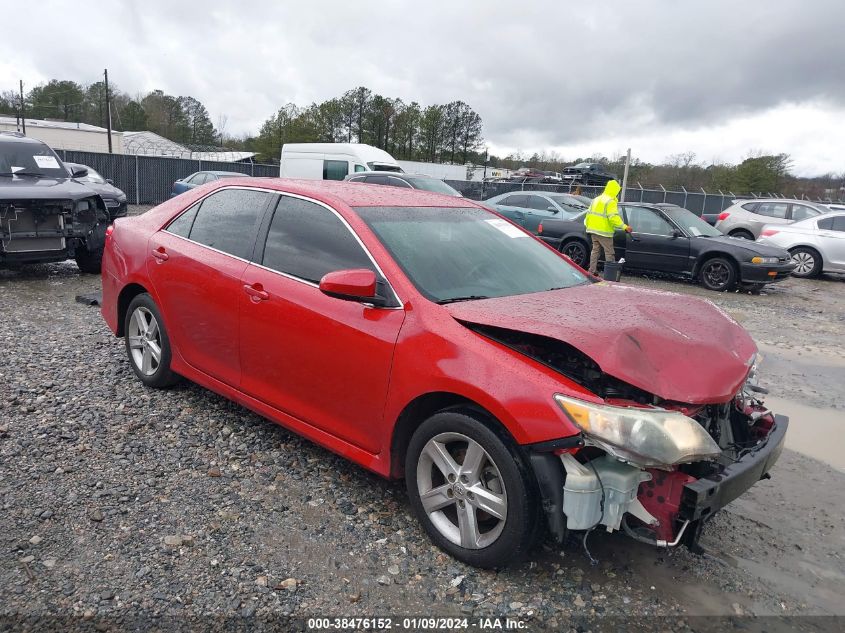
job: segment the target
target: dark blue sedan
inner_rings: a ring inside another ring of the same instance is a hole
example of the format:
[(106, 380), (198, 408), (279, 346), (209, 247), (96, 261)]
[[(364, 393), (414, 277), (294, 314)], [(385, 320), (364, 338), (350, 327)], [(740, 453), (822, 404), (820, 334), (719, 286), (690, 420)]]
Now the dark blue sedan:
[(195, 187), (224, 178), (235, 177), (242, 177), (246, 174), (236, 172), (218, 171), (199, 171), (188, 176), (173, 183), (171, 194), (171, 198)]

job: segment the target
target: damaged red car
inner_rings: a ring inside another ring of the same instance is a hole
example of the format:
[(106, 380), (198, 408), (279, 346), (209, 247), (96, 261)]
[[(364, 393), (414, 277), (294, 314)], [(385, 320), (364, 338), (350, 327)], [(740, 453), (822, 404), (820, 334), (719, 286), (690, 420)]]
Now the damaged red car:
[(494, 568), (524, 556), (545, 530), (561, 542), (571, 532), (586, 534), (596, 528), (619, 531), (656, 546), (686, 545), (696, 550), (705, 520), (766, 476), (781, 452), (788, 421), (764, 407), (755, 381), (757, 348), (743, 328), (709, 301), (599, 281), (517, 226), (473, 202), (420, 191), (341, 183), (233, 179), (192, 190), (138, 217), (118, 219), (109, 232), (103, 260), (103, 317), (113, 332), (123, 338), (131, 368), (146, 386), (164, 388), (184, 376), (385, 477), (405, 479), (412, 507), (434, 543), (468, 564)]

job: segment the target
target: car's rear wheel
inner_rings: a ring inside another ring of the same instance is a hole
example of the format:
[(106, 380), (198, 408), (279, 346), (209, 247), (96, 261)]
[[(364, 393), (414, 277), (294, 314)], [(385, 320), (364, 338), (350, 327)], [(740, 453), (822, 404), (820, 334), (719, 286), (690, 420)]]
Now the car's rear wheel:
[(521, 559), (531, 548), (537, 537), (540, 506), (527, 468), (513, 445), (509, 446), (480, 419), (460, 411), (444, 411), (431, 417), (419, 427), (412, 437), (406, 456), (406, 482), (410, 500), (418, 518), (433, 541), (454, 557), (468, 564), (481, 567), (499, 567)]
[(89, 274), (100, 274), (103, 255), (103, 248), (101, 247), (93, 250), (80, 250), (76, 252), (75, 259), (77, 265), (81, 272)]
[(721, 257), (714, 257), (705, 261), (701, 266), (699, 273), (699, 280), (707, 289), (715, 291), (727, 291), (733, 289), (736, 283), (737, 275), (735, 265), (728, 259)]
[(155, 388), (164, 388), (172, 385), (180, 379), (170, 368), (170, 364), (172, 355), (169, 338), (158, 308), (148, 293), (142, 293), (133, 298), (126, 312), (124, 327), (126, 349), (132, 369), (141, 381), (147, 386)]
[(749, 231), (742, 229), (729, 232), (729, 236), (754, 241), (755, 239), (754, 235)]
[(571, 240), (561, 244), (560, 251), (575, 263), (583, 268), (588, 263), (589, 255), (587, 248), (580, 240)]
[(821, 271), (822, 265), (822, 259), (816, 250), (806, 247), (797, 247), (790, 251), (792, 259), (796, 266), (792, 273), (794, 277), (805, 278), (812, 278), (818, 276)]

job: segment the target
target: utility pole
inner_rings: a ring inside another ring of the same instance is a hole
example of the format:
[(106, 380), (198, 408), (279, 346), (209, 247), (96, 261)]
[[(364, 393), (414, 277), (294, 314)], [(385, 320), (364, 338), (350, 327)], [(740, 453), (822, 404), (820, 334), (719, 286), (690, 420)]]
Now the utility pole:
[(108, 134), (108, 153), (113, 154), (112, 141), (112, 126), (110, 104), (110, 100), (108, 78), (108, 73), (107, 69), (104, 69), (105, 98), (106, 102), (107, 136)]
[(626, 198), (627, 183), (629, 171), (629, 167), (631, 156), (631, 150), (629, 147), (627, 151), (626, 159), (623, 176), (622, 189), (620, 198), (620, 202), (624, 202)]
[(26, 134), (25, 111), (24, 98), (23, 87), (23, 83), (20, 79), (20, 110), (22, 126), (22, 131), (25, 136)]

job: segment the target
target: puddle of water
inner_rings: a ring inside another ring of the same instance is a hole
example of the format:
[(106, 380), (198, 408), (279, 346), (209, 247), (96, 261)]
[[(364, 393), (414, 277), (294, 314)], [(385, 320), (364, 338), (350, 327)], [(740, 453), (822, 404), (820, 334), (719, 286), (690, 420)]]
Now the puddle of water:
[(786, 415), (790, 418), (790, 424), (786, 437), (786, 447), (827, 463), (845, 473), (845, 411), (815, 407), (767, 395), (764, 403), (775, 413)]

